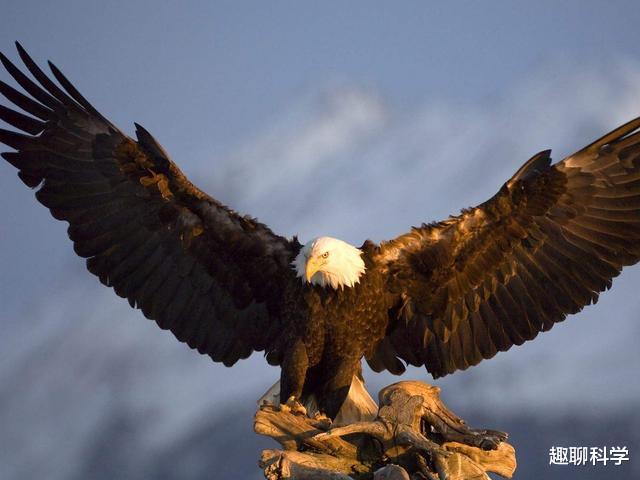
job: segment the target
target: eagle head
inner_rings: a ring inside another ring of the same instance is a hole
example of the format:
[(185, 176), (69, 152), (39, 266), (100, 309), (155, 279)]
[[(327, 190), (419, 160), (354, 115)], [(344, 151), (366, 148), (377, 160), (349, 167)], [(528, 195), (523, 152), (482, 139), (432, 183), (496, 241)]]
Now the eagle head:
[(322, 286), (330, 286), (335, 289), (354, 286), (360, 279), (365, 270), (365, 265), (361, 256), (363, 252), (357, 248), (341, 240), (330, 237), (319, 237), (305, 244), (295, 259), (292, 265), (296, 271), (297, 276), (304, 282)]

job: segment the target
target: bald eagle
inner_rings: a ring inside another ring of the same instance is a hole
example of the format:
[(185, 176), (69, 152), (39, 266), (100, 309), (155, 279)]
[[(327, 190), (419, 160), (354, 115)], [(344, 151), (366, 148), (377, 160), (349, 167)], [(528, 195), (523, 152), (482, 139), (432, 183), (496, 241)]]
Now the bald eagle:
[(597, 299), (624, 267), (638, 262), (640, 252), (640, 117), (626, 124), (552, 166), (550, 151), (539, 152), (523, 165), (490, 200), (439, 223), (423, 224), (392, 240), (378, 244), (366, 240), (359, 249), (333, 237), (318, 237), (305, 244), (276, 234), (258, 220), (241, 215), (198, 189), (185, 177), (158, 142), (137, 123), (135, 139), (129, 137), (96, 110), (53, 64), (49, 64), (55, 83), (17, 43), (18, 52), (32, 79), (1, 54), (1, 62), (24, 92), (0, 81), (0, 92), (25, 114), (0, 105), (0, 118), (20, 131), (0, 129), (0, 141), (15, 151), (2, 153), (3, 158), (18, 169), (18, 175), (55, 218), (69, 222), (68, 233), (77, 254), (85, 258), (88, 270), (146, 316), (196, 350), (229, 367), (255, 351), (264, 351), (268, 363), (281, 366), (281, 398), (305, 399), (313, 394), (326, 414), (335, 418), (364, 357), (373, 370), (402, 374), (406, 364), (425, 367), (435, 378), (465, 369), (531, 339)]

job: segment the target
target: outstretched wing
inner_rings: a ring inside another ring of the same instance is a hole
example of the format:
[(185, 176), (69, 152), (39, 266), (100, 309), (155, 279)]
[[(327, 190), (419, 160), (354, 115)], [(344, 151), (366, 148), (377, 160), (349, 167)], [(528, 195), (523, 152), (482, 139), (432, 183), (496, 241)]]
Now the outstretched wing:
[(528, 161), (489, 201), (442, 222), (423, 226), (380, 246), (376, 262), (388, 273), (391, 287), (400, 299), (392, 314), (387, 335), (370, 360), (372, 368), (403, 371), (402, 359), (411, 364), (424, 365), (434, 378), (467, 368), (534, 337), (583, 307), (597, 301), (598, 294), (611, 286), (612, 278), (619, 274), (623, 266), (634, 264), (640, 259), (640, 131), (640, 119), (635, 119), (560, 162), (551, 166), (550, 151), (541, 152)]
[(38, 187), (36, 197), (58, 219), (69, 222), (68, 232), (78, 255), (87, 258), (88, 269), (162, 328), (171, 330), (179, 340), (227, 366), (250, 355), (253, 350), (270, 349), (279, 330), (278, 312), (282, 290), (294, 274), (288, 266), (300, 247), (298, 243), (276, 235), (264, 225), (251, 218), (239, 215), (192, 185), (148, 132), (137, 125), (137, 142), (123, 134), (88, 103), (54, 65), (49, 65), (61, 88), (45, 75), (18, 43), (19, 56), (40, 86), (32, 81), (0, 53), (0, 59), (5, 68), (30, 97), (0, 81), (0, 93), (30, 116), (0, 105), (0, 118), (23, 132), (0, 130), (0, 141), (17, 151), (1, 155), (18, 169), (20, 178), (30, 187)]

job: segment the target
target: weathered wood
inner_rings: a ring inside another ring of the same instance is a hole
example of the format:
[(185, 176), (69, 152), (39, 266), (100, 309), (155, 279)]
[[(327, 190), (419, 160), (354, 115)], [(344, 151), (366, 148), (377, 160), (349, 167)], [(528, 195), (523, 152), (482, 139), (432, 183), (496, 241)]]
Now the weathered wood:
[(442, 445), (448, 451), (455, 452), (467, 457), (482, 468), (485, 472), (492, 472), (507, 478), (511, 478), (516, 468), (516, 464), (515, 449), (510, 444), (503, 442), (494, 450), (483, 450), (463, 444), (455, 442), (447, 442)]
[(359, 468), (364, 470), (365, 467), (360, 465), (355, 461), (320, 453), (308, 453), (295, 451), (263, 450), (259, 465), (264, 469), (265, 479), (270, 480), (293, 479), (340, 480), (353, 480), (352, 474)]
[(263, 405), (255, 415), (254, 430), (259, 434), (272, 437), (281, 444), (285, 450), (298, 450), (310, 448), (319, 452), (337, 454), (343, 457), (356, 458), (357, 454), (356, 446), (338, 437), (331, 438), (324, 441), (317, 440), (316, 436), (322, 433), (321, 427), (314, 419), (304, 416), (281, 410), (277, 407), (270, 405)]
[[(295, 480), (316, 479), (369, 479), (488, 480), (487, 472), (493, 472), (510, 479), (516, 467), (514, 448), (505, 442), (508, 434), (498, 431), (473, 429), (446, 407), (440, 398), (440, 388), (419, 382), (406, 381), (387, 386), (380, 391), (377, 415), (371, 420), (371, 406), (373, 402), (361, 383), (352, 387), (347, 404), (352, 411), (355, 405), (363, 405), (363, 412), (351, 412), (341, 418), (368, 419), (329, 427), (325, 419), (317, 414), (313, 418), (293, 411), (288, 407), (263, 404), (255, 416), (255, 432), (272, 437), (281, 444), (284, 450), (264, 450), (260, 464), (269, 480), (291, 479)], [(358, 397), (367, 396), (369, 400), (364, 399)]]

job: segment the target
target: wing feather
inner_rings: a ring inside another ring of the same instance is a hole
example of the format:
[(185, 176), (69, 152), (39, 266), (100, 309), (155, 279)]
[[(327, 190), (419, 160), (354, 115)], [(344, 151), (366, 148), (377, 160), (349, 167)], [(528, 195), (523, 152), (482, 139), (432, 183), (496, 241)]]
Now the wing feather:
[[(425, 225), (380, 246), (376, 259), (378, 267), (387, 272), (391, 288), (402, 300), (404, 307), (391, 315), (384, 356), (375, 351), (371, 360), (382, 369), (390, 359), (414, 363), (417, 356), (435, 377), (464, 369), (511, 347), (532, 339), (566, 317), (597, 301), (599, 293), (611, 287), (612, 280), (622, 268), (640, 261), (640, 117), (624, 125), (555, 165), (551, 165), (550, 151), (541, 152), (527, 161), (491, 200), (437, 224)], [(413, 336), (423, 339), (419, 345), (406, 341)]]
[[(100, 114), (53, 64), (49, 64), (58, 85), (44, 73), (21, 46), (17, 44), (19, 55), (34, 81), (0, 53), (0, 62), (28, 96), (0, 81), (0, 94), (27, 114), (0, 105), (0, 118), (20, 131), (0, 130), (0, 141), (17, 151), (2, 153), (3, 158), (19, 170), (19, 176), (30, 187), (39, 187), (35, 196), (58, 219), (69, 222), (68, 233), (77, 254), (87, 258), (87, 269), (164, 329), (170, 329), (178, 339), (215, 360), (229, 365), (259, 349), (272, 352), (279, 329), (281, 299), (287, 282), (294, 280), (289, 264), (300, 248), (298, 243), (276, 235), (264, 225), (249, 217), (241, 216), (199, 190), (185, 177), (150, 133), (136, 123), (137, 142), (126, 136)], [(279, 362), (278, 355), (271, 354), (271, 362)]]

